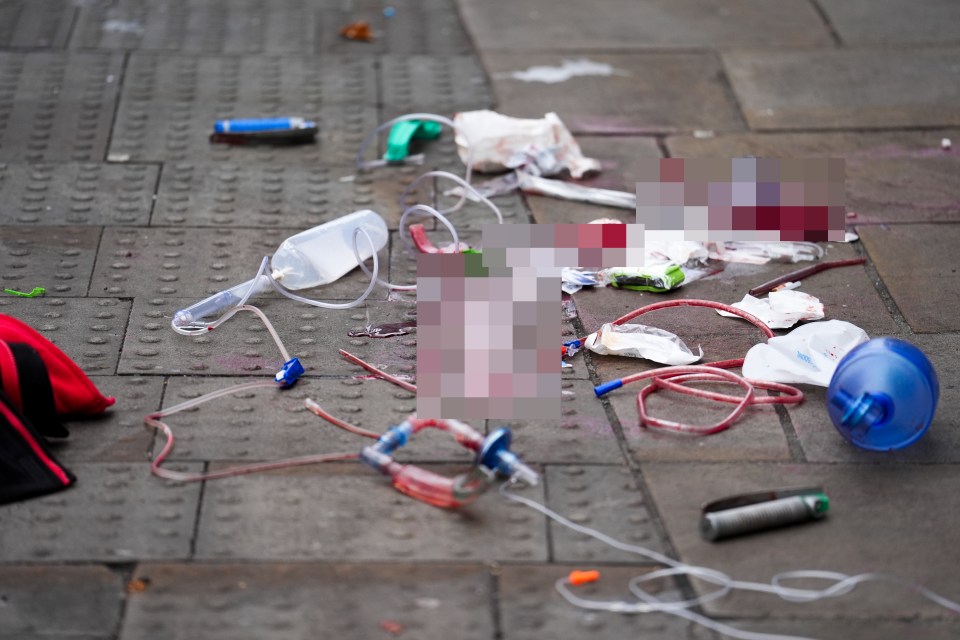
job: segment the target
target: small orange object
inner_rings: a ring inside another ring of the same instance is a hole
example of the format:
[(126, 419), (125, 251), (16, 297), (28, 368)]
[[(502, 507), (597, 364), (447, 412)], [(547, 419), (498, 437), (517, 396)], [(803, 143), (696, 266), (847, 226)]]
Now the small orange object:
[(126, 584), (126, 592), (132, 594), (135, 593), (141, 593), (147, 590), (151, 582), (150, 577), (134, 578)]
[(571, 585), (577, 586), (597, 581), (600, 577), (600, 572), (596, 570), (580, 571), (582, 570), (575, 570), (570, 572), (568, 579)]
[(400, 623), (394, 620), (382, 620), (379, 625), (383, 630), (391, 634), (396, 636), (401, 635), (404, 631), (404, 626)]
[(343, 37), (350, 40), (355, 40), (368, 42), (372, 42), (374, 39), (373, 31), (369, 23), (362, 21), (358, 21), (349, 24), (340, 29), (339, 34)]

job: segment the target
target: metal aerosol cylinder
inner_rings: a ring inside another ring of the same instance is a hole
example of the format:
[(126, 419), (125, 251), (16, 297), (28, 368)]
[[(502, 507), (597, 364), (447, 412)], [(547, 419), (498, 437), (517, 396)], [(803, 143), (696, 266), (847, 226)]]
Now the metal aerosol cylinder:
[(820, 518), (826, 513), (830, 500), (823, 494), (786, 497), (724, 510), (703, 513), (701, 520), (701, 533), (705, 539), (712, 541), (761, 530), (773, 528)]

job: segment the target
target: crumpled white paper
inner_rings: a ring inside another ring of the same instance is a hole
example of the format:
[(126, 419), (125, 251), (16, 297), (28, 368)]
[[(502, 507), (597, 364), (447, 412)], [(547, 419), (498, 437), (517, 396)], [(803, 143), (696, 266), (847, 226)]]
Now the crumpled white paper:
[(703, 349), (698, 347), (699, 355), (692, 352), (682, 340), (674, 334), (658, 328), (637, 324), (614, 325), (610, 323), (603, 325), (600, 330), (587, 337), (583, 347), (601, 355), (615, 355), (642, 358), (667, 365), (684, 365), (694, 363), (703, 357)]
[(597, 160), (584, 157), (576, 140), (555, 113), (548, 113), (541, 119), (521, 119), (509, 117), (489, 110), (458, 112), (453, 119), (458, 128), (455, 138), (459, 156), (464, 163), (471, 162), (474, 170), (481, 172), (495, 172), (523, 165), (527, 172), (547, 176), (556, 175), (567, 168), (573, 178), (581, 178), (585, 173), (601, 170), (601, 163)]
[(865, 331), (849, 322), (837, 320), (830, 320), (802, 325), (784, 336), (771, 338), (765, 343), (757, 344), (747, 352), (742, 370), (744, 376), (753, 379), (785, 383), (805, 383), (828, 387), (838, 363), (851, 349), (870, 339)]
[[(743, 300), (730, 305), (756, 316), (771, 329), (790, 328), (800, 321), (811, 320), (819, 320), (824, 318), (824, 308), (819, 299), (811, 295), (795, 290), (784, 289), (770, 292), (767, 298), (761, 299), (748, 294), (744, 296)], [(725, 311), (717, 310), (718, 314), (727, 317), (740, 317)]]

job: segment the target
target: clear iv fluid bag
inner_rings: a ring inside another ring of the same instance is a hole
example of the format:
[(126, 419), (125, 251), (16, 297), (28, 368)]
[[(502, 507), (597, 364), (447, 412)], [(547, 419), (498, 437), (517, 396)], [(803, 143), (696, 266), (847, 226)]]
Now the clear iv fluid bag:
[(370, 259), (375, 249), (378, 253), (387, 243), (388, 231), (385, 221), (373, 210), (360, 210), (297, 234), (285, 240), (271, 258), (272, 275), (259, 275), (253, 279), (220, 292), (175, 313), (172, 322), (174, 328), (185, 328), (203, 318), (215, 317), (255, 295), (272, 290), (271, 277), (286, 289), (297, 290), (332, 283), (358, 266), (354, 248), (354, 233), (357, 228), (365, 230), (374, 244), (372, 248), (363, 234), (356, 234), (356, 245), (362, 260)]
[(361, 258), (365, 260), (371, 257), (374, 251), (378, 252), (386, 245), (388, 238), (387, 225), (381, 216), (372, 210), (360, 210), (287, 238), (279, 247), (271, 258), (272, 277), (286, 289), (299, 290), (332, 283), (358, 266), (354, 248), (354, 231), (358, 228), (365, 229), (375, 246), (371, 247), (363, 235), (357, 235), (356, 242)]
[(827, 391), (827, 406), (830, 417), (837, 429), (847, 440), (864, 449), (886, 451), (901, 449), (913, 443), (927, 431), (934, 417), (939, 395), (938, 377), (931, 363), (921, 350), (908, 342), (894, 338), (885, 337), (871, 340), (855, 347), (839, 362)]

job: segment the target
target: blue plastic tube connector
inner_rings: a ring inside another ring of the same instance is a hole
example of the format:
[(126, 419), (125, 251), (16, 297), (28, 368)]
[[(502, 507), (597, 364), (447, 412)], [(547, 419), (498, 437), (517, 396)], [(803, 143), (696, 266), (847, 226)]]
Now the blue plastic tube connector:
[(598, 386), (594, 389), (596, 397), (601, 397), (607, 393), (623, 386), (622, 379), (617, 379), (602, 384)]

